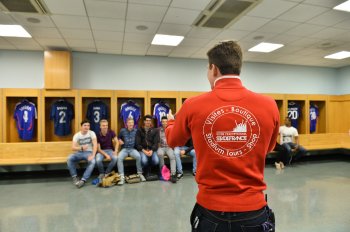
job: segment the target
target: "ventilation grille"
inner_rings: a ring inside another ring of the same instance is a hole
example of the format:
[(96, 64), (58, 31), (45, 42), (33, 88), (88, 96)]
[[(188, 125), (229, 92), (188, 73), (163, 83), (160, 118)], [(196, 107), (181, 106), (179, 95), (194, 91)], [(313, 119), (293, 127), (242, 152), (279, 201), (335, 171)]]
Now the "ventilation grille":
[(45, 8), (43, 3), (39, 0), (0, 0), (0, 8), (4, 11), (11, 12), (30, 13), (47, 14), (47, 10)]
[(220, 28), (224, 28), (229, 25), (238, 20), (241, 16), (245, 15), (248, 11), (254, 8), (258, 3), (263, 0), (213, 0), (207, 7), (199, 16), (195, 21), (194, 25), (199, 27)]

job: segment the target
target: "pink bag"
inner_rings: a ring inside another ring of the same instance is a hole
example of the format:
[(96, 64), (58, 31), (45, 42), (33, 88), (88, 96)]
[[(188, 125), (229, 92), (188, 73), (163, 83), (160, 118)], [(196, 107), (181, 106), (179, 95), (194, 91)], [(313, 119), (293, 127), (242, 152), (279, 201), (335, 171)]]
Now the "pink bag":
[(166, 165), (163, 165), (161, 172), (161, 173), (163, 180), (168, 181), (170, 180), (170, 175), (171, 177), (170, 171), (167, 167)]

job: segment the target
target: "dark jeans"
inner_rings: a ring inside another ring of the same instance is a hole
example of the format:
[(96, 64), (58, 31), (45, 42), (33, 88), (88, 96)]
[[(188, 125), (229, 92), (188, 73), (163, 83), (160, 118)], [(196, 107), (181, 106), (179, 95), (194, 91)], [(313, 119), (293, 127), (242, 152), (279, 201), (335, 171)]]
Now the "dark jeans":
[(276, 162), (283, 162), (286, 166), (289, 162), (289, 158), (286, 148), (281, 145), (278, 143), (276, 143), (276, 145), (274, 149), (277, 153), (276, 158)]
[(259, 210), (246, 212), (222, 212), (209, 210), (203, 207), (196, 203), (192, 212), (190, 221), (192, 226), (192, 232), (267, 232), (271, 232), (275, 231), (274, 228), (274, 216), (271, 210), (266, 206)]
[(294, 156), (293, 155), (292, 148), (293, 150), (296, 146), (296, 144), (294, 143), (286, 143), (282, 144), (283, 148), (284, 148), (286, 153), (289, 158), (289, 164), (291, 164), (292, 160), (294, 161), (298, 161), (301, 157), (306, 155), (307, 151), (305, 148), (299, 145), (297, 150)]

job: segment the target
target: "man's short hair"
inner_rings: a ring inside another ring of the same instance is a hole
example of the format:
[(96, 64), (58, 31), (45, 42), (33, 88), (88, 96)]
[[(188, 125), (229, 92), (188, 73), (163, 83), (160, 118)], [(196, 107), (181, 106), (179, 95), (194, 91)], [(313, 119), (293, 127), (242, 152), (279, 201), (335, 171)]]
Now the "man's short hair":
[(90, 125), (90, 121), (88, 119), (84, 119), (80, 124), (81, 126), (86, 123), (89, 123)]
[(167, 116), (163, 116), (162, 115), (161, 120), (168, 120)]
[(209, 65), (213, 64), (218, 67), (219, 70), (222, 75), (233, 74), (240, 75), (242, 63), (242, 51), (240, 47), (237, 42), (233, 41), (223, 41), (216, 45), (207, 52), (208, 59), (209, 61)]
[(132, 117), (128, 117), (126, 121), (126, 122), (131, 121), (135, 122), (133, 118)]
[(100, 122), (100, 126), (102, 123), (108, 123), (108, 120), (107, 119), (104, 119), (100, 120), (99, 124)]
[(145, 115), (143, 118), (143, 120), (150, 119), (152, 120), (153, 119), (151, 115)]

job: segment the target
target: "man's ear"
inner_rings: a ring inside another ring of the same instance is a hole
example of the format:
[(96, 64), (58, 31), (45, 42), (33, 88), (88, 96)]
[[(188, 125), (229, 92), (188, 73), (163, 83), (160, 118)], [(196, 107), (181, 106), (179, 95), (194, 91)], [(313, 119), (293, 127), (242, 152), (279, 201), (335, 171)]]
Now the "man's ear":
[(214, 64), (213, 63), (211, 68), (213, 69), (212, 72), (213, 70), (213, 74), (216, 78), (216, 76), (221, 76), (221, 74), (219, 68)]

